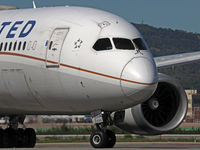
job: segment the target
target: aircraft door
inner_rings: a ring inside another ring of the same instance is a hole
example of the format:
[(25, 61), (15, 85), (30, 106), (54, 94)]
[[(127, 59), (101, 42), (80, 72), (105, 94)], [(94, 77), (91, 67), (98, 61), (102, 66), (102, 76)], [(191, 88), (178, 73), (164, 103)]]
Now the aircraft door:
[(58, 28), (57, 29), (56, 28), (51, 36), (50, 41), (49, 39), (48, 44), (46, 52), (46, 66), (47, 68), (52, 67), (59, 67), (60, 65), (60, 56), (64, 41), (66, 37), (69, 30), (70, 29)]

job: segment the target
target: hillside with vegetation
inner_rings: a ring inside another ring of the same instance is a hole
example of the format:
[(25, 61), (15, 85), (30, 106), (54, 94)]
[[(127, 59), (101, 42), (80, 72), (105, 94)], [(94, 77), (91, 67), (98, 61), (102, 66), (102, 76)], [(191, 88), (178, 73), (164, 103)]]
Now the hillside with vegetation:
[[(144, 38), (150, 49), (154, 57), (159, 56), (175, 54), (191, 52), (200, 51), (200, 34), (185, 32), (186, 31), (168, 29), (158, 28), (143, 24), (137, 24), (133, 23), (133, 24), (140, 32)], [(196, 63), (194, 64), (190, 64), (182, 66), (180, 66), (174, 71), (173, 72), (172, 68), (159, 69), (159, 72), (164, 73), (173, 77), (179, 81), (183, 86), (186, 89), (200, 89), (200, 63)]]

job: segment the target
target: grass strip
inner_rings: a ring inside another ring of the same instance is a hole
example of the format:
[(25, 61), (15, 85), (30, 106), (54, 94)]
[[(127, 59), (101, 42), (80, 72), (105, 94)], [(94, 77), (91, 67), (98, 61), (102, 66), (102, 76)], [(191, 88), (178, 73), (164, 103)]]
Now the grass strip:
[[(79, 127), (75, 128), (70, 126), (68, 126), (64, 123), (61, 127), (56, 127), (48, 128), (42, 129), (44, 128), (35, 128), (37, 135), (57, 135), (74, 134), (90, 134), (94, 131), (97, 130), (95, 126), (92, 125), (91, 127)], [(200, 132), (200, 128), (180, 128), (180, 127), (176, 129), (169, 133), (167, 134), (199, 134)], [(119, 134), (128, 134), (128, 133), (114, 126), (110, 126), (112, 127), (108, 127), (108, 129), (113, 131), (114, 133)]]
[[(193, 138), (148, 138), (144, 136), (140, 136), (132, 137), (132, 135), (130, 134), (125, 134), (124, 137), (117, 137), (117, 142), (194, 142), (194, 140)], [(53, 137), (37, 138), (37, 143), (72, 143), (89, 142), (90, 140), (90, 138), (85, 136), (79, 137), (66, 137), (68, 138), (63, 137), (59, 137), (51, 136)], [(197, 139), (195, 142), (200, 142), (200, 139)]]

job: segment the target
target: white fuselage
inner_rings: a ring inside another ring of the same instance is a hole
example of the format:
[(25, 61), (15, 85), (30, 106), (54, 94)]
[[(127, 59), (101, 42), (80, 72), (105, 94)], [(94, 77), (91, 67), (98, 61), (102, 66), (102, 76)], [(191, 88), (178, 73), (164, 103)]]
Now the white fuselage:
[[(53, 8), (46, 8), (4, 11), (0, 12), (0, 105), (0, 115), (47, 114), (87, 114), (93, 111), (98, 110), (112, 111), (124, 109), (138, 104), (148, 99), (153, 93), (157, 86), (157, 72), (155, 63), (149, 49), (140, 51), (132, 50), (123, 50), (116, 49), (112, 40), (113, 37), (131, 39), (139, 38), (143, 39), (135, 27), (121, 18), (109, 13), (91, 8), (69, 7), (57, 7)], [(99, 38), (110, 38), (112, 45), (112, 50), (95, 51), (92, 47)]]

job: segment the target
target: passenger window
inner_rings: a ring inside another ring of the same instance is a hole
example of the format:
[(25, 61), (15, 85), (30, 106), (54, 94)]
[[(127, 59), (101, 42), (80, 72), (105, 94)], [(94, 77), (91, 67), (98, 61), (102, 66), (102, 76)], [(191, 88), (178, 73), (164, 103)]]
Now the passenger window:
[(9, 47), (9, 51), (11, 51), (12, 46), (12, 42), (10, 42)]
[(23, 50), (25, 50), (26, 44), (26, 40), (23, 44)]
[(37, 45), (37, 41), (34, 41), (32, 48), (34, 50), (35, 50)]
[(18, 50), (22, 49), (21, 48), (21, 42), (19, 42), (18, 46)]
[(17, 42), (17, 40), (14, 44), (13, 50), (15, 51), (16, 50)]
[(2, 51), (3, 45), (3, 41), (0, 45), (0, 51)]
[(27, 50), (30, 50), (32, 42), (30, 40), (28, 43)]
[(133, 41), (138, 50), (147, 50), (147, 48), (144, 43), (142, 39), (140, 38), (135, 38), (137, 39), (133, 39)]
[(132, 50), (135, 50), (135, 48), (131, 40), (122, 38), (113, 38), (113, 39), (116, 49)]
[(7, 43), (8, 45), (7, 41), (4, 46), (4, 51), (8, 50), (7, 49)]
[(49, 45), (49, 50), (51, 50), (53, 42), (52, 40)]
[(112, 45), (109, 38), (101, 38), (103, 39), (98, 39), (94, 45), (93, 48), (94, 49), (98, 51), (105, 50), (111, 50), (112, 49)]

